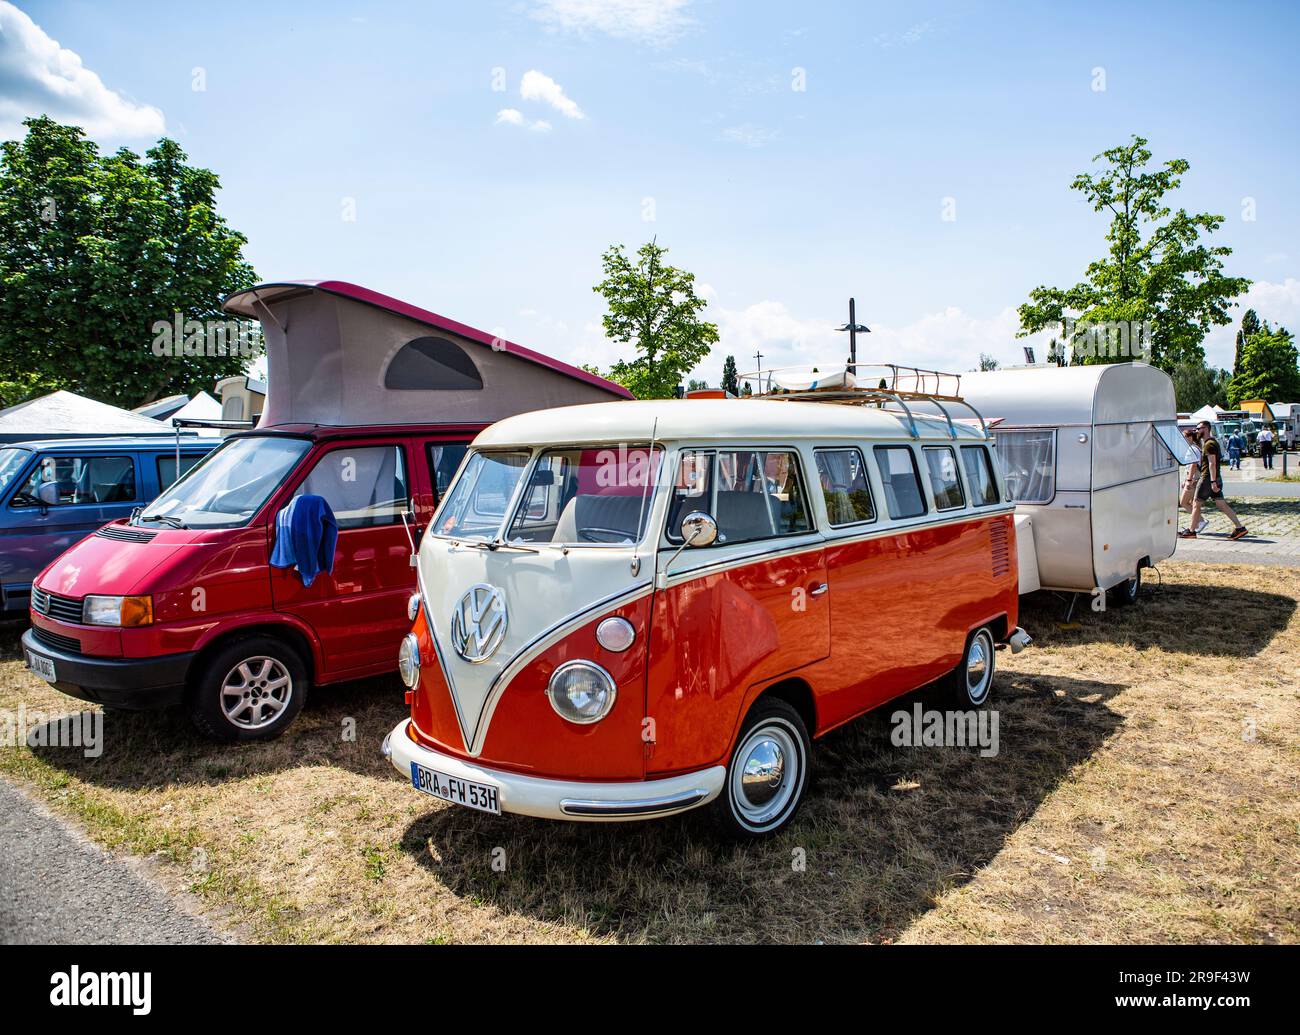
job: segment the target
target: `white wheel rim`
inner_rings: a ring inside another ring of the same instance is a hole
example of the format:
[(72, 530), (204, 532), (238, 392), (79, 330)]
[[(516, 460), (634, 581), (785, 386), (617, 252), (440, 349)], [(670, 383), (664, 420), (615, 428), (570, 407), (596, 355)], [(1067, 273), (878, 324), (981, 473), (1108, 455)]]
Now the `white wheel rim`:
[(804, 763), (802, 741), (787, 724), (778, 720), (768, 720), (750, 731), (734, 755), (729, 780), (729, 794), (733, 812), (739, 822), (748, 829), (759, 830), (775, 825), (783, 818), (797, 798), (801, 786)]
[(282, 662), (270, 656), (254, 656), (237, 663), (227, 674), (223, 681), (220, 694), (222, 711), (229, 722), (239, 728), (253, 730), (263, 728), (274, 722), (283, 712), (292, 698), (293, 690), (292, 677)]
[(994, 665), (994, 652), (991, 636), (983, 630), (972, 639), (965, 663), (965, 674), (967, 694), (970, 701), (974, 704), (981, 704), (987, 696), (991, 685)]

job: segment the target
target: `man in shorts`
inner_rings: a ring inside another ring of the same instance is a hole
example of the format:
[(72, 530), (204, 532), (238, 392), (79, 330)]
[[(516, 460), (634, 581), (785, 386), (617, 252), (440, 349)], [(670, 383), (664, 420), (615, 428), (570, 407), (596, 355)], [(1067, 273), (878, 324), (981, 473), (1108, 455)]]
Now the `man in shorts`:
[(1204, 526), (1201, 517), (1202, 504), (1210, 500), (1233, 523), (1234, 528), (1229, 538), (1233, 540), (1241, 539), (1248, 534), (1246, 528), (1224, 498), (1221, 467), (1221, 450), (1208, 422), (1202, 420), (1197, 429), (1201, 454), (1198, 466), (1199, 476), (1196, 495), (1188, 528), (1179, 531), (1178, 536), (1185, 539), (1197, 538), (1199, 532)]

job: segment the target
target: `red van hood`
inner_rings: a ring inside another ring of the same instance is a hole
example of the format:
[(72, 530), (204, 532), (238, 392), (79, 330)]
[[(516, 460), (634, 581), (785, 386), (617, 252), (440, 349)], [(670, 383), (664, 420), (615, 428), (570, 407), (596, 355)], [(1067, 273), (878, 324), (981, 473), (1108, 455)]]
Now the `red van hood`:
[(124, 542), (91, 534), (58, 557), (36, 581), (40, 588), (53, 593), (79, 598), (89, 594), (128, 595), (138, 592), (150, 592), (149, 577), (162, 564), (180, 551), (206, 545), (214, 533), (187, 529), (167, 529), (147, 543)]

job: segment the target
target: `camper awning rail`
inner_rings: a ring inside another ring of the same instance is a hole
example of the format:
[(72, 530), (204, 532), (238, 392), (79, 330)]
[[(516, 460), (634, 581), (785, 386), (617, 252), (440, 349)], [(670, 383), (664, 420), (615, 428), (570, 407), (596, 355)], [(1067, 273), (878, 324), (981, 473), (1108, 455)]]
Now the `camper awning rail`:
[[(988, 426), (980, 412), (960, 396), (961, 375), (894, 364), (847, 363), (841, 376), (839, 366), (811, 365), (777, 367), (739, 374), (738, 381), (757, 383), (751, 398), (873, 406), (901, 411), (913, 439), (920, 438), (912, 408), (919, 405), (933, 406), (945, 421), (952, 439), (958, 437), (950, 406), (963, 406), (979, 423), (983, 436), (988, 437)], [(809, 383), (813, 387), (793, 387)]]

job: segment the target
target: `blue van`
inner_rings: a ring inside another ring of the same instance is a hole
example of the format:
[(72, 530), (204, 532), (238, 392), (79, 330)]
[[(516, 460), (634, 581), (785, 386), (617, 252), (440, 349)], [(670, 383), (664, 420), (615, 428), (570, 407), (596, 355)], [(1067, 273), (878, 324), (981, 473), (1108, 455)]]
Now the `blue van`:
[[(176, 440), (160, 436), (152, 438), (75, 438), (0, 444), (0, 612), (29, 608), (31, 581), (50, 562), (75, 543), (110, 521), (131, 515), (132, 510), (148, 503), (178, 478)], [(180, 474), (184, 473), (220, 443), (220, 439), (189, 437), (180, 440)]]

